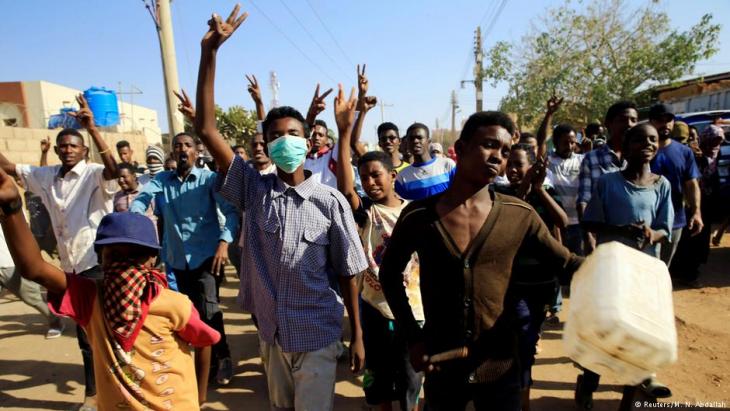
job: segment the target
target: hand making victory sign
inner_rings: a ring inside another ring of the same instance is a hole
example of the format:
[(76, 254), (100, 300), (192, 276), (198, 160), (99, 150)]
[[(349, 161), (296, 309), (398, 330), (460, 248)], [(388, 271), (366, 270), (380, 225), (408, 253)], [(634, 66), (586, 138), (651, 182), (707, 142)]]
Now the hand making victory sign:
[(333, 90), (332, 88), (329, 89), (321, 95), (319, 94), (320, 90), (320, 84), (318, 83), (316, 87), (315, 92), (309, 107), (306, 118), (306, 121), (310, 128), (313, 128), (316, 118), (319, 114), (325, 110), (326, 106), (325, 99)]
[(265, 117), (265, 111), (260, 87), (255, 75), (245, 75), (246, 79), (248, 80), (249, 84), (247, 88), (248, 92), (253, 100), (255, 104), (257, 113), (257, 117), (259, 121), (263, 121)]
[(369, 82), (367, 77), (365, 74), (366, 64), (362, 64), (362, 71), (360, 71), (360, 66), (358, 63), (357, 67), (358, 83), (358, 94), (357, 109), (362, 112), (366, 112), (373, 108), (377, 103), (377, 98), (374, 96), (367, 96), (369, 86)]
[(241, 6), (237, 3), (236, 5), (226, 20), (222, 21), (220, 16), (216, 13), (214, 13), (208, 23), (209, 25), (209, 30), (204, 36), (201, 42), (201, 46), (213, 49), (218, 49), (236, 30), (246, 19), (249, 13), (245, 12), (239, 16), (238, 15)]
[(83, 94), (76, 95), (76, 100), (79, 105), (79, 110), (75, 112), (69, 112), (68, 115), (74, 117), (84, 129), (88, 130), (91, 128), (95, 128), (94, 116), (92, 111), (90, 109), (88, 103)]
[(178, 111), (183, 114), (183, 116), (191, 122), (194, 122), (196, 116), (195, 109), (190, 99), (184, 90), (185, 89), (181, 89), (181, 94), (173, 90), (173, 92), (180, 102), (178, 105)]

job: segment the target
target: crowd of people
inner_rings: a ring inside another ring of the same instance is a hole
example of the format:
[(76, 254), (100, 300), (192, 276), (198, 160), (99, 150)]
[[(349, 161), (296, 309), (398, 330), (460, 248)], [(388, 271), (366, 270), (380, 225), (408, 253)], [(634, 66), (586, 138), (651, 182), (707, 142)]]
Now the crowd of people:
[[(395, 400), (402, 410), (418, 410), (422, 387), (427, 410), (458, 410), (473, 402), (475, 409), (529, 410), (531, 373), (544, 323), (559, 323), (562, 291), (585, 257), (601, 244), (615, 240), (665, 261), (678, 285), (699, 286), (699, 268), (727, 225), (727, 212), (719, 206), (730, 196), (722, 146), (727, 146), (720, 120), (699, 132), (676, 120), (670, 106), (655, 104), (641, 123), (636, 104), (623, 100), (608, 107), (603, 124), (588, 124), (580, 134), (570, 124), (551, 125), (563, 101), (553, 96), (535, 135), (518, 129), (510, 116), (495, 110), (471, 114), (452, 148), (432, 142), (428, 126), (414, 122), (401, 137), (398, 126), (387, 121), (377, 128), (378, 151), (368, 151), (361, 141), (363, 121), (378, 100), (370, 94), (365, 65), (357, 68), (357, 86), (347, 95), (340, 84), (333, 101), (336, 136), (321, 117), (332, 89), (321, 92), (318, 84), (306, 115), (287, 105), (266, 111), (256, 77), (246, 77), (261, 127), (248, 146), (229, 146), (216, 125), (214, 88), (218, 50), (247, 18), (236, 7), (226, 20), (214, 14), (203, 37), (195, 106), (184, 90), (179, 93), (180, 110), (195, 130), (173, 136), (169, 153), (155, 145), (145, 151), (145, 166), (136, 162), (129, 142), (116, 143), (117, 160), (101, 135), (83, 95), (77, 98), (80, 109), (74, 114), (101, 156), (101, 164), (88, 162), (89, 145), (79, 130), (65, 129), (57, 133), (54, 149), (61, 164), (47, 166), (48, 139), (41, 142), (41, 166), (13, 164), (0, 153), (0, 211), (4, 237), (0, 246), (0, 283), (49, 318), (48, 339), (64, 333), (60, 316), (73, 318), (84, 365), (86, 397), (81, 409), (196, 409), (205, 402), (209, 379), (226, 386), (234, 378), (236, 362), (227, 341), (219, 294), (225, 266), (231, 261), (240, 279), (239, 304), (255, 323), (272, 409), (332, 409), (337, 363), (348, 339), (351, 372), (362, 372), (366, 403), (387, 411)], [(586, 368), (576, 381), (575, 400), (580, 409), (590, 409), (600, 376)], [(635, 387), (624, 387), (623, 408), (639, 389), (652, 398), (670, 397), (672, 390), (652, 377)], [(32, 224), (28, 227), (14, 178), (25, 188)], [(39, 250), (51, 252), (56, 246), (61, 268), (44, 261)], [(39, 284), (48, 289), (48, 305), (43, 301)], [(721, 224), (717, 234), (711, 235), (710, 222)], [(345, 309), (350, 327), (342, 327)], [(49, 222), (34, 230), (41, 218)]]

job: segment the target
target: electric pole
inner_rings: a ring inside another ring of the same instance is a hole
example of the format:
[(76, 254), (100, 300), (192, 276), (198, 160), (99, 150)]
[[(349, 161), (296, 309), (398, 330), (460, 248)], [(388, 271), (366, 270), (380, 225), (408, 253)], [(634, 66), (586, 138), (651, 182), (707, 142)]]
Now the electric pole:
[(481, 31), (480, 27), (477, 27), (475, 33), (475, 46), (474, 51), (475, 57), (474, 80), (476, 91), (476, 112), (481, 112), (483, 109), (483, 94), (482, 89), (483, 77), (483, 52)]
[(279, 106), (279, 93), (280, 85), (276, 71), (270, 71), (270, 79), (269, 84), (272, 95), (271, 108), (275, 108)]
[(143, 0), (154, 21), (158, 35), (160, 46), (167, 110), (167, 114), (169, 130), (169, 134), (173, 136), (184, 131), (182, 116), (177, 110), (177, 99), (172, 90), (179, 90), (179, 84), (174, 43), (170, 5), (170, 0), (148, 0)]
[(391, 107), (394, 105), (392, 104), (385, 104), (383, 100), (379, 100), (378, 104), (380, 108), (381, 118), (381, 125), (384, 121), (384, 115), (385, 107)]
[(455, 140), (456, 133), (455, 122), (456, 115), (456, 111), (459, 106), (458, 105), (457, 96), (455, 90), (452, 90), (451, 99), (451, 137), (452, 141)]

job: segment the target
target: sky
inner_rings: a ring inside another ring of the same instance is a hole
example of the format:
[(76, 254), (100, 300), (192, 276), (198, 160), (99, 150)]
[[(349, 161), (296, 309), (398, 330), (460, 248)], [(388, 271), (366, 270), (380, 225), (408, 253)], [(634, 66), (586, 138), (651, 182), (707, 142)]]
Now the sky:
[[(457, 124), (475, 110), (475, 93), (472, 83), (461, 88), (460, 81), (472, 79), (474, 30), (479, 25), (485, 35), (484, 46), (487, 50), (497, 41), (517, 41), (536, 25), (549, 8), (562, 4), (564, 0), (507, 0), (500, 9), (501, 0), (402, 0), (398, 1), (304, 0), (256, 0), (240, 2), (250, 16), (218, 52), (216, 102), (225, 108), (234, 105), (254, 108), (246, 89), (245, 74), (255, 74), (260, 81), (267, 110), (272, 96), (268, 86), (269, 72), (276, 71), (280, 85), (279, 102), (306, 111), (317, 83), (321, 84), (323, 90), (341, 83), (348, 89), (356, 84), (355, 64), (366, 62), (371, 94), (383, 102), (382, 120), (395, 122), (403, 131), (414, 121), (450, 128), (450, 98), (452, 90), (456, 90), (460, 108)], [(0, 36), (4, 57), (0, 69), (0, 81), (21, 81), (44, 80), (79, 89), (98, 86), (127, 91), (134, 87), (142, 91), (140, 95), (123, 95), (124, 100), (156, 109), (163, 133), (167, 131), (166, 113), (159, 45), (153, 24), (142, 0), (88, 1), (21, 1), (1, 0), (3, 12)], [(172, 11), (180, 86), (194, 95), (200, 52), (200, 43), (212, 11), (226, 17), (236, 2), (231, 0), (173, 0)], [(715, 23), (730, 22), (730, 8), (727, 0), (661, 0), (658, 7), (666, 11), (674, 28), (684, 30), (697, 22), (704, 13), (713, 13)], [(697, 75), (730, 71), (730, 27), (723, 26), (720, 35), (719, 53), (697, 65)], [(496, 109), (507, 88), (503, 83), (494, 87), (484, 83), (484, 109)], [(381, 121), (380, 106), (368, 113), (362, 136), (366, 141), (375, 141), (375, 129)], [(327, 99), (327, 110), (319, 116), (334, 127), (333, 94)]]

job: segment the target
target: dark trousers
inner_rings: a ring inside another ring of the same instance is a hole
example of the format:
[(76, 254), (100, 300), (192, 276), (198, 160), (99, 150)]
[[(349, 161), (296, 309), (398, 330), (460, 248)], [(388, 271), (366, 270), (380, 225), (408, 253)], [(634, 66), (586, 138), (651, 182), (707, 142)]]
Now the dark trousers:
[[(93, 362), (93, 353), (86, 334), (83, 330), (83, 328), (77, 324), (76, 327), (78, 345), (81, 351), (84, 369), (85, 385), (85, 396), (90, 397), (96, 395), (96, 390), (94, 369)], [(103, 279), (103, 273), (100, 266), (96, 266), (75, 275), (78, 275), (85, 278), (96, 280)]]
[(192, 269), (183, 269), (173, 268), (176, 279), (179, 292), (188, 296), (199, 313), (203, 322), (220, 333), (221, 337), (220, 341), (214, 345), (212, 349), (214, 358), (219, 359), (230, 357), (230, 351), (228, 346), (224, 329), (222, 313), (219, 306), (219, 288), (223, 277), (213, 275), (211, 271), (213, 258), (209, 258), (199, 267)]
[(521, 392), (518, 366), (514, 365), (511, 370), (498, 380), (490, 384), (468, 383), (468, 374), (464, 373), (444, 372), (437, 372), (426, 375), (424, 386), (425, 392), (425, 411), (439, 411), (446, 410), (450, 411), (465, 410), (468, 403), (473, 401), (474, 409), (478, 411), (521, 411)]

